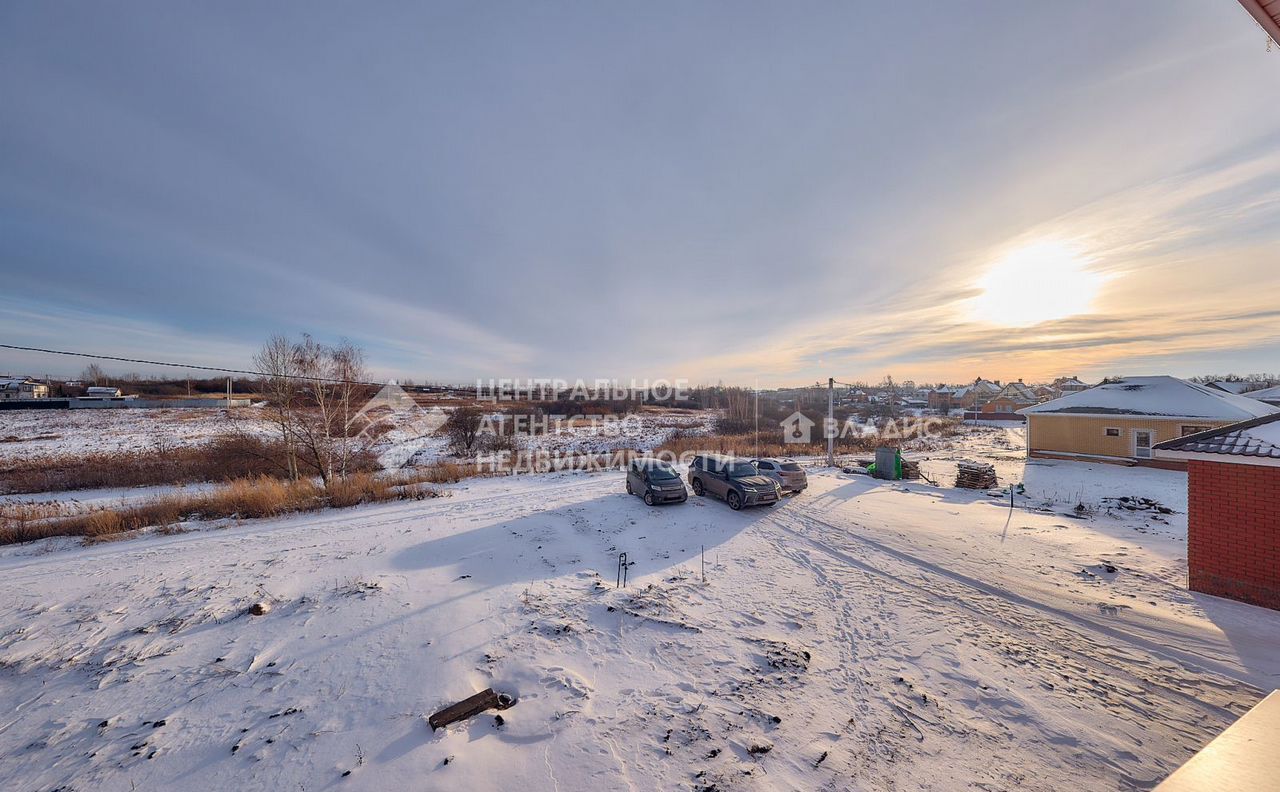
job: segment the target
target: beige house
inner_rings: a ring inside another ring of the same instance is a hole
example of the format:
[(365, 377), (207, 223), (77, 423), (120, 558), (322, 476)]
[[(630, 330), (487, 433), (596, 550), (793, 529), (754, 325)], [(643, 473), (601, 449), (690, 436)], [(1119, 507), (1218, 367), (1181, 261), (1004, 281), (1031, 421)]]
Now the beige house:
[(1027, 453), (1029, 457), (1075, 458), (1170, 467), (1185, 467), (1177, 461), (1153, 459), (1152, 448), (1158, 443), (1237, 422), (1280, 412), (1280, 408), (1241, 396), (1167, 376), (1124, 378), (1018, 411), (1027, 418)]

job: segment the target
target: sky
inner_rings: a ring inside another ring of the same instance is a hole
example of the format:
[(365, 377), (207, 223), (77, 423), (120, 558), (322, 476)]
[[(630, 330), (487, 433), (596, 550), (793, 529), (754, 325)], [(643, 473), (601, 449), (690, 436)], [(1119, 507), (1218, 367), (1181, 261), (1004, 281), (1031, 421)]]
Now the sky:
[[(932, 381), (1280, 371), (1280, 50), (1232, 0), (842, 2), (509, 2), (0, 4), (0, 343), (245, 369), (266, 337), (281, 333), (361, 345), (374, 376), (460, 382), (492, 378), (680, 379), (773, 386), (835, 379)], [(74, 375), (89, 361), (0, 350), (0, 373)], [(107, 371), (183, 374), (112, 363)]]

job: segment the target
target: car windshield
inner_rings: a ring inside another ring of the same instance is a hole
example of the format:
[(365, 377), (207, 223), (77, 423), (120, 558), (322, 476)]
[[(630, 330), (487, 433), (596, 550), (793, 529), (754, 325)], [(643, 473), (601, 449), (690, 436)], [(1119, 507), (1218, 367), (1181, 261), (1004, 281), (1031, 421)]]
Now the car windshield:
[(802, 470), (799, 464), (792, 462), (788, 462), (786, 463), (781, 463), (780, 467), (783, 471), (787, 471), (792, 472)]
[(663, 465), (655, 465), (644, 469), (650, 479), (660, 480), (677, 479), (679, 478), (678, 474), (670, 467)]
[(735, 478), (758, 475), (759, 471), (754, 464), (747, 462), (737, 462), (726, 465), (726, 470), (729, 476)]

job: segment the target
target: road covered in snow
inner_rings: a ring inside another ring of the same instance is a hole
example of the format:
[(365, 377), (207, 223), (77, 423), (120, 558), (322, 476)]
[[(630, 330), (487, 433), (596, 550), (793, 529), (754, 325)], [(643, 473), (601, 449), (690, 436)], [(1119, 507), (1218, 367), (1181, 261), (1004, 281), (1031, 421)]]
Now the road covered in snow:
[[(1151, 787), (1280, 681), (1280, 614), (1185, 591), (1185, 515), (1115, 506), (1075, 510), (1033, 488), (1010, 509), (1005, 496), (812, 470), (810, 490), (773, 508), (734, 512), (710, 497), (654, 509), (625, 494), (620, 473), (572, 473), (475, 480), (452, 487), (448, 498), (389, 504), (40, 553), (35, 545), (0, 558), (0, 788), (9, 789), (699, 789), (1125, 789)], [(499, 725), (491, 712), (433, 733), (425, 716), (486, 686), (518, 697)], [(1091, 487), (1128, 470), (1058, 463), (1028, 473)], [(1185, 481), (1179, 473), (1145, 470), (1137, 480), (1165, 499)], [(630, 560), (628, 587), (615, 587), (620, 552)], [(256, 601), (271, 604), (266, 616), (247, 615)]]

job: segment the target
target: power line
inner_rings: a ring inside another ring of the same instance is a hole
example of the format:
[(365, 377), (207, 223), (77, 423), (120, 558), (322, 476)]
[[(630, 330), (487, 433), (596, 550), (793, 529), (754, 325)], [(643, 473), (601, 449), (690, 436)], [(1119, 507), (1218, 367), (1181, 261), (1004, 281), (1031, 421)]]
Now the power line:
[[(208, 371), (222, 373), (247, 375), (257, 377), (271, 377), (275, 375), (264, 375), (262, 372), (202, 365), (140, 359), (108, 355), (30, 347), (0, 343), (0, 348), (13, 350), (92, 359)], [(282, 378), (311, 381), (383, 387), (386, 383), (356, 381), (343, 379), (297, 375), (278, 375)]]

